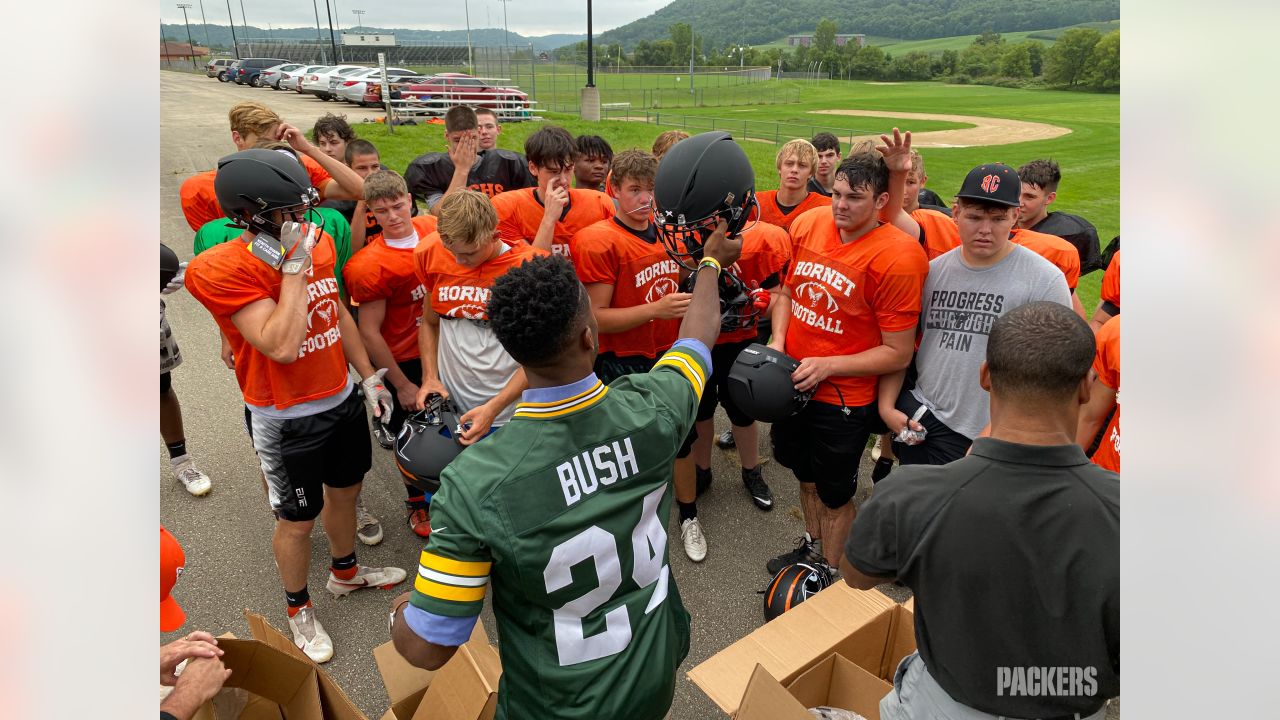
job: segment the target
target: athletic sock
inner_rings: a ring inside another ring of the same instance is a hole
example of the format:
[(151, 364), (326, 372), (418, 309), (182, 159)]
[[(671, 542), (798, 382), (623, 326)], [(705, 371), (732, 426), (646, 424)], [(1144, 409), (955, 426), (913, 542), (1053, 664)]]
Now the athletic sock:
[(170, 458), (172, 460), (176, 459), (186, 454), (185, 438), (173, 443), (166, 443), (166, 447)]
[(332, 558), (331, 569), (332, 574), (340, 580), (349, 580), (355, 576), (358, 570), (356, 554), (353, 552), (342, 558)]
[(285, 591), (286, 598), (288, 617), (293, 618), (301, 609), (312, 606), (308, 589), (305, 585), (300, 591), (294, 592)]
[(684, 521), (697, 518), (697, 506), (696, 501), (688, 503), (677, 501), (680, 520), (683, 524)]
[(415, 494), (411, 493), (407, 499), (406, 504), (410, 511), (418, 509), (427, 509), (429, 506), (429, 499), (419, 491)]

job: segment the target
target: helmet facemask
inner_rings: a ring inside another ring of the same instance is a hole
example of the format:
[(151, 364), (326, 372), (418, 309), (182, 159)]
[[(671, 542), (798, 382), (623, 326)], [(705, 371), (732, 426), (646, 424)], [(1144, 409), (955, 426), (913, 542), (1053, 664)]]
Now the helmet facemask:
[(758, 204), (753, 189), (748, 191), (740, 204), (735, 204), (732, 196), (726, 197), (724, 206), (707, 217), (691, 221), (671, 210), (664, 211), (655, 207), (652, 219), (659, 238), (671, 258), (688, 270), (695, 270), (704, 256), (704, 247), (707, 240), (715, 230), (719, 220), (723, 218), (727, 224), (727, 236), (739, 235), (749, 227), (747, 223)]
[[(321, 201), (318, 191), (313, 187), (308, 187), (306, 192), (300, 195), (298, 204), (281, 207), (269, 207), (267, 202), (242, 194), (240, 197), (252, 204), (258, 205), (260, 208), (246, 220), (242, 216), (233, 219), (233, 223), (239, 227), (245, 228), (257, 234), (265, 234), (277, 239), (281, 237), (283, 221), (279, 222), (272, 220), (272, 212), (279, 211), (281, 215), (288, 214), (304, 215), (312, 208), (318, 205)], [(321, 217), (320, 229), (323, 230), (324, 223)]]

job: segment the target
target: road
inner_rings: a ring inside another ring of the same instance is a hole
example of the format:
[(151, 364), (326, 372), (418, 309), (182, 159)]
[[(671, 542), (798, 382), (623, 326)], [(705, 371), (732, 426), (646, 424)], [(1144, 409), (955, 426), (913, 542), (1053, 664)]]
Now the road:
[[(261, 614), (288, 636), (282, 592), (270, 548), (273, 520), (263, 491), (258, 465), (243, 425), (243, 403), (233, 374), (219, 361), (217, 328), (208, 313), (188, 293), (170, 295), (168, 315), (185, 362), (173, 372), (173, 386), (182, 402), (188, 447), (213, 482), (212, 494), (194, 499), (171, 476), (163, 443), (159, 443), (161, 520), (186, 548), (187, 564), (175, 592), (188, 617), (183, 631), (199, 629), (250, 636), (242, 612), (246, 608)], [(776, 498), (772, 513), (756, 510), (740, 484), (737, 455), (713, 449), (714, 486), (699, 502), (700, 517), (709, 541), (708, 559), (696, 565), (684, 556), (675, 512), (668, 526), (672, 572), (693, 620), (691, 649), (679, 675), (671, 719), (724, 717), (713, 704), (683, 673), (762, 624), (762, 590), (767, 580), (765, 560), (790, 547), (803, 530), (796, 484), (790, 473), (770, 461), (763, 470)], [(214, 168), (218, 158), (233, 152), (226, 113), (234, 103), (251, 98), (272, 106), (286, 121), (307, 129), (325, 111), (344, 113), (359, 133), (359, 121), (377, 116), (377, 111), (286, 92), (238, 86), (191, 74), (161, 71), (160, 134), (161, 238), (185, 260), (191, 259), (193, 235), (181, 213), (177, 196), (181, 182), (191, 174)], [(397, 591), (358, 592), (336, 601), (323, 590), (329, 558), (321, 531), (313, 536), (311, 595), (336, 646), (335, 658), (324, 667), (367, 717), (379, 718), (389, 703), (370, 651), (387, 640), (386, 606)], [(390, 453), (375, 445), (374, 466), (362, 490), (367, 507), (384, 523), (385, 541), (372, 548), (356, 545), (361, 563), (372, 565), (399, 565), (414, 575), (420, 544), (404, 523), (402, 487)], [(864, 457), (859, 500), (870, 494), (869, 468)], [(483, 621), (493, 639), (495, 622), (487, 605)], [(885, 590), (905, 600), (904, 590), (884, 585)], [(767, 432), (762, 432), (762, 454), (768, 456)], [(728, 427), (721, 410), (716, 426)]]

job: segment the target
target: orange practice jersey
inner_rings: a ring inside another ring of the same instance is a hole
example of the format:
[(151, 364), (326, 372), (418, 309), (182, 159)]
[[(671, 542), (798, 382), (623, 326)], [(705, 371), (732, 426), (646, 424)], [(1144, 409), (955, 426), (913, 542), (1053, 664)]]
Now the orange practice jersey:
[[(180, 203), (183, 214), (193, 231), (198, 231), (205, 223), (226, 217), (217, 200), (214, 184), (216, 170), (211, 170), (188, 177), (180, 187)], [(305, 155), (301, 157), (303, 165), (306, 169), (312, 185), (320, 189), (331, 176), (313, 159)]]
[[(350, 298), (359, 304), (385, 299), (385, 313), (380, 331), (396, 361), (401, 362), (418, 358), (419, 354), (417, 340), (425, 291), (415, 272), (414, 249), (388, 247), (383, 236), (378, 234), (351, 257), (342, 271)], [(428, 214), (413, 218), (412, 223), (421, 241), (435, 232), (436, 218)]]
[(759, 212), (752, 211), (752, 219), (756, 218), (790, 231), (792, 222), (802, 214), (811, 209), (831, 205), (831, 198), (815, 192), (811, 192), (796, 206), (789, 211), (784, 213), (776, 198), (778, 190), (770, 190), (757, 193), (757, 200), (759, 204)]
[(1116, 408), (1102, 438), (1101, 443), (1091, 459), (1095, 464), (1118, 473), (1120, 469), (1120, 317), (1116, 316), (1103, 325), (1096, 336), (1097, 350), (1093, 367), (1103, 385), (1116, 391)]
[[(610, 308), (628, 308), (656, 302), (669, 293), (678, 292), (682, 267), (670, 258), (661, 242), (642, 239), (611, 218), (600, 221), (577, 233), (572, 242), (575, 271), (584, 285), (605, 284), (613, 286)], [(651, 320), (626, 331), (614, 333), (600, 333), (600, 351), (613, 353), (619, 356), (640, 356), (654, 358), (669, 349), (678, 337), (679, 319)]]
[[(1014, 229), (1010, 235), (1010, 240), (1016, 244), (1023, 246), (1048, 260), (1063, 272), (1069, 290), (1074, 292), (1078, 284), (1080, 272), (1080, 260), (1078, 250), (1067, 241), (1055, 236), (1024, 229)], [(940, 222), (931, 222), (929, 228), (934, 229), (941, 242), (954, 243), (953, 247), (960, 245), (960, 237), (958, 227), (952, 221), (950, 225)], [(926, 232), (927, 240), (932, 243), (931, 233)]]
[[(789, 234), (780, 227), (764, 222), (758, 222), (744, 232), (740, 258), (729, 269), (750, 289), (760, 288), (765, 280), (776, 274), (780, 285), (791, 258), (791, 240)], [(758, 333), (758, 328), (753, 326), (728, 333), (721, 333), (716, 344), (734, 343), (754, 339)], [(756, 320), (765, 319), (766, 310), (762, 310), (762, 315)]]
[(488, 320), (487, 308), (489, 289), (494, 281), (510, 269), (543, 252), (519, 242), (511, 244), (505, 252), (476, 267), (467, 267), (459, 264), (452, 253), (444, 247), (438, 232), (434, 232), (420, 241), (414, 252), (414, 266), (417, 277), (426, 291), (432, 310), (441, 317)]
[(345, 388), (349, 381), (339, 322), (340, 298), (334, 272), (336, 254), (332, 238), (325, 232), (312, 253), (312, 267), (305, 272), (307, 283), (307, 331), (296, 361), (289, 364), (277, 363), (252, 346), (241, 334), (230, 318), (251, 303), (268, 298), (279, 302), (282, 274), (254, 256), (245, 242), (237, 240), (219, 244), (197, 255), (187, 268), (185, 287), (208, 309), (229, 341), (236, 360), (235, 371), (245, 402), (250, 405), (283, 408), (328, 397)]
[(931, 260), (959, 246), (959, 234), (953, 219), (942, 212), (922, 208), (914, 211), (910, 214), (920, 227), (922, 234), (922, 243), (928, 259)]
[[(791, 234), (796, 250), (785, 282), (791, 297), (792, 313), (786, 333), (785, 351), (793, 357), (853, 355), (883, 344), (881, 333), (912, 330), (918, 324), (923, 285), (928, 272), (928, 259), (917, 241), (891, 225), (883, 224), (852, 242), (843, 244), (830, 212), (814, 209), (795, 221)], [(813, 399), (833, 405), (860, 406), (875, 402), (878, 377), (832, 377), (818, 385)]]
[[(498, 233), (500, 237), (510, 243), (521, 241), (531, 243), (535, 237), (544, 215), (544, 207), (535, 194), (536, 188), (525, 188), (502, 193), (492, 198), (492, 203), (499, 217)], [(579, 231), (599, 221), (613, 217), (615, 213), (613, 200), (603, 193), (588, 189), (570, 189), (570, 203), (555, 226), (552, 249), (555, 254), (570, 257), (570, 240)]]
[(1117, 249), (1105, 271), (1101, 286), (1100, 296), (1102, 300), (1111, 304), (1118, 308), (1120, 307), (1120, 251)]

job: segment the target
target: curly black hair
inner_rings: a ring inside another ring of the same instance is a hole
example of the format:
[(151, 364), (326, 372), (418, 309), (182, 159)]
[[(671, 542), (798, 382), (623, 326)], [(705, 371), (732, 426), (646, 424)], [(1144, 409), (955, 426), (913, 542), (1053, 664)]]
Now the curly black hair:
[(521, 365), (537, 368), (553, 365), (585, 326), (590, 309), (585, 292), (570, 262), (561, 256), (541, 256), (526, 261), (499, 277), (491, 287), (488, 311), (491, 326), (504, 349)]

